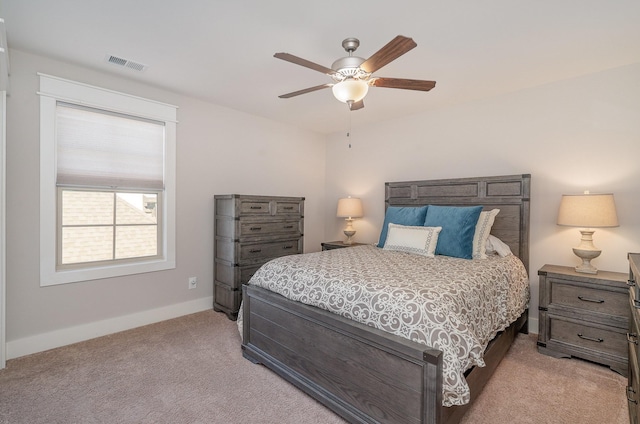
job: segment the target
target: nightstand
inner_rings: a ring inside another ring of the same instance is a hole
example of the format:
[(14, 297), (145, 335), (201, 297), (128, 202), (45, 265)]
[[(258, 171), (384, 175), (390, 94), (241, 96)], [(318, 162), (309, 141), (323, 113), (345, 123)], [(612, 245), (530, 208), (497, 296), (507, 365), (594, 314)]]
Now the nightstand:
[(538, 271), (539, 279), (539, 323), (538, 352), (555, 357), (576, 357), (609, 366), (613, 370), (625, 376), (628, 372), (628, 351), (626, 334), (629, 327), (628, 290), (627, 283), (628, 275), (623, 273), (599, 271), (597, 275), (578, 273), (572, 267), (545, 265)]
[(323, 251), (328, 250), (338, 249), (342, 248), (358, 246), (364, 245), (367, 243), (358, 243), (346, 244), (342, 241), (333, 241), (329, 242), (325, 242), (321, 243), (322, 249)]

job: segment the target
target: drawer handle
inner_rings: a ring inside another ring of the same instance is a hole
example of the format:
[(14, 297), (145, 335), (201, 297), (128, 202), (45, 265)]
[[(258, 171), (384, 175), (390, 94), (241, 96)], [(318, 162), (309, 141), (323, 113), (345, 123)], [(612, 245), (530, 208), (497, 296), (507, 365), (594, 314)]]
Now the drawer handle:
[(291, 245), (285, 245), (287, 246), (283, 246), (284, 251), (285, 250), (287, 249), (291, 249), (294, 247)]
[(295, 208), (292, 206), (287, 206), (282, 208), (285, 210), (292, 210)]
[(627, 281), (627, 285), (630, 287), (632, 287), (636, 285), (635, 280), (630, 279)]
[(254, 210), (258, 210), (262, 209), (262, 206), (250, 206), (250, 209)]
[(598, 303), (600, 304), (605, 302), (604, 300), (600, 299), (595, 299), (587, 298), (582, 296), (578, 296), (578, 298), (582, 301), (594, 303)]
[(261, 252), (261, 249), (250, 249), (249, 252), (252, 253), (257, 253)]
[(284, 226), (284, 229), (290, 229), (294, 227), (293, 225), (288, 225)]
[(638, 344), (637, 337), (638, 337), (637, 333), (627, 333), (627, 339), (629, 343)]
[(263, 228), (259, 227), (250, 227), (250, 230), (253, 231), (259, 231)]
[(596, 342), (601, 343), (605, 340), (601, 338), (595, 338), (591, 337), (582, 335), (584, 334), (578, 333), (577, 336), (582, 339)]
[(635, 404), (638, 404), (638, 401), (634, 399), (633, 398), (633, 394), (637, 393), (636, 392), (631, 386), (628, 386), (626, 392), (627, 390), (627, 400)]

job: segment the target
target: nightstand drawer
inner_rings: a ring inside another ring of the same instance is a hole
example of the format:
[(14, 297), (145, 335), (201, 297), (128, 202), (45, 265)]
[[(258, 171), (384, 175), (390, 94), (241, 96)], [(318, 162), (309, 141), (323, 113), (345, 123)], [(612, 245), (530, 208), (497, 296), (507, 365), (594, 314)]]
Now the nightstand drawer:
[(638, 377), (638, 365), (636, 360), (631, 356), (630, 358), (629, 375), (629, 383), (626, 389), (626, 394), (629, 408), (630, 424), (638, 424), (638, 406), (640, 402), (640, 390)]
[(546, 345), (554, 343), (560, 343), (564, 345), (568, 345), (588, 351), (596, 351), (600, 354), (608, 354), (626, 359), (628, 346), (626, 331), (598, 326), (590, 325), (586, 322), (575, 322), (563, 319), (559, 317), (549, 317), (549, 340)]
[(628, 294), (625, 292), (617, 292), (609, 291), (577, 285), (568, 280), (556, 279), (548, 279), (551, 286), (551, 296), (549, 306), (566, 307), (581, 309), (591, 312), (600, 313), (623, 318), (625, 322), (628, 318)]

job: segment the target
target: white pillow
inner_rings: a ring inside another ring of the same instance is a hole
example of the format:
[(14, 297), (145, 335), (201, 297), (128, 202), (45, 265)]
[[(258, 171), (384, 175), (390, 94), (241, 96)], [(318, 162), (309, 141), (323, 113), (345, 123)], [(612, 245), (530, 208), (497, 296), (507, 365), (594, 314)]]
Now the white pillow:
[(439, 233), (443, 227), (406, 226), (389, 223), (387, 237), (383, 249), (417, 254), (429, 257), (434, 257)]
[(482, 211), (477, 222), (473, 242), (473, 248), (472, 255), (473, 259), (486, 259), (487, 257), (486, 252), (486, 243), (496, 216), (500, 211), (500, 209), (494, 209), (490, 211)]
[(505, 257), (512, 254), (509, 246), (503, 242), (498, 238), (492, 235), (490, 235), (487, 240), (486, 245), (486, 254), (492, 254), (497, 253), (501, 257)]

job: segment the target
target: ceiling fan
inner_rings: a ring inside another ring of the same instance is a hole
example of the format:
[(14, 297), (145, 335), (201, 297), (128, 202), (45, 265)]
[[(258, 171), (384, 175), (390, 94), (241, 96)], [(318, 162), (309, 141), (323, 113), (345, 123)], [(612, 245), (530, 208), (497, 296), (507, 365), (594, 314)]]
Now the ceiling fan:
[(343, 41), (342, 45), (349, 55), (336, 60), (330, 68), (309, 61), (288, 53), (276, 53), (274, 57), (329, 75), (335, 82), (320, 85), (281, 95), (280, 98), (288, 98), (330, 87), (336, 99), (347, 104), (352, 111), (365, 107), (363, 100), (367, 93), (370, 86), (402, 89), (428, 91), (435, 87), (436, 81), (375, 77), (371, 75), (376, 71), (417, 46), (413, 39), (399, 35), (392, 40), (366, 60), (351, 54), (359, 47), (360, 41), (356, 38), (348, 38)]

